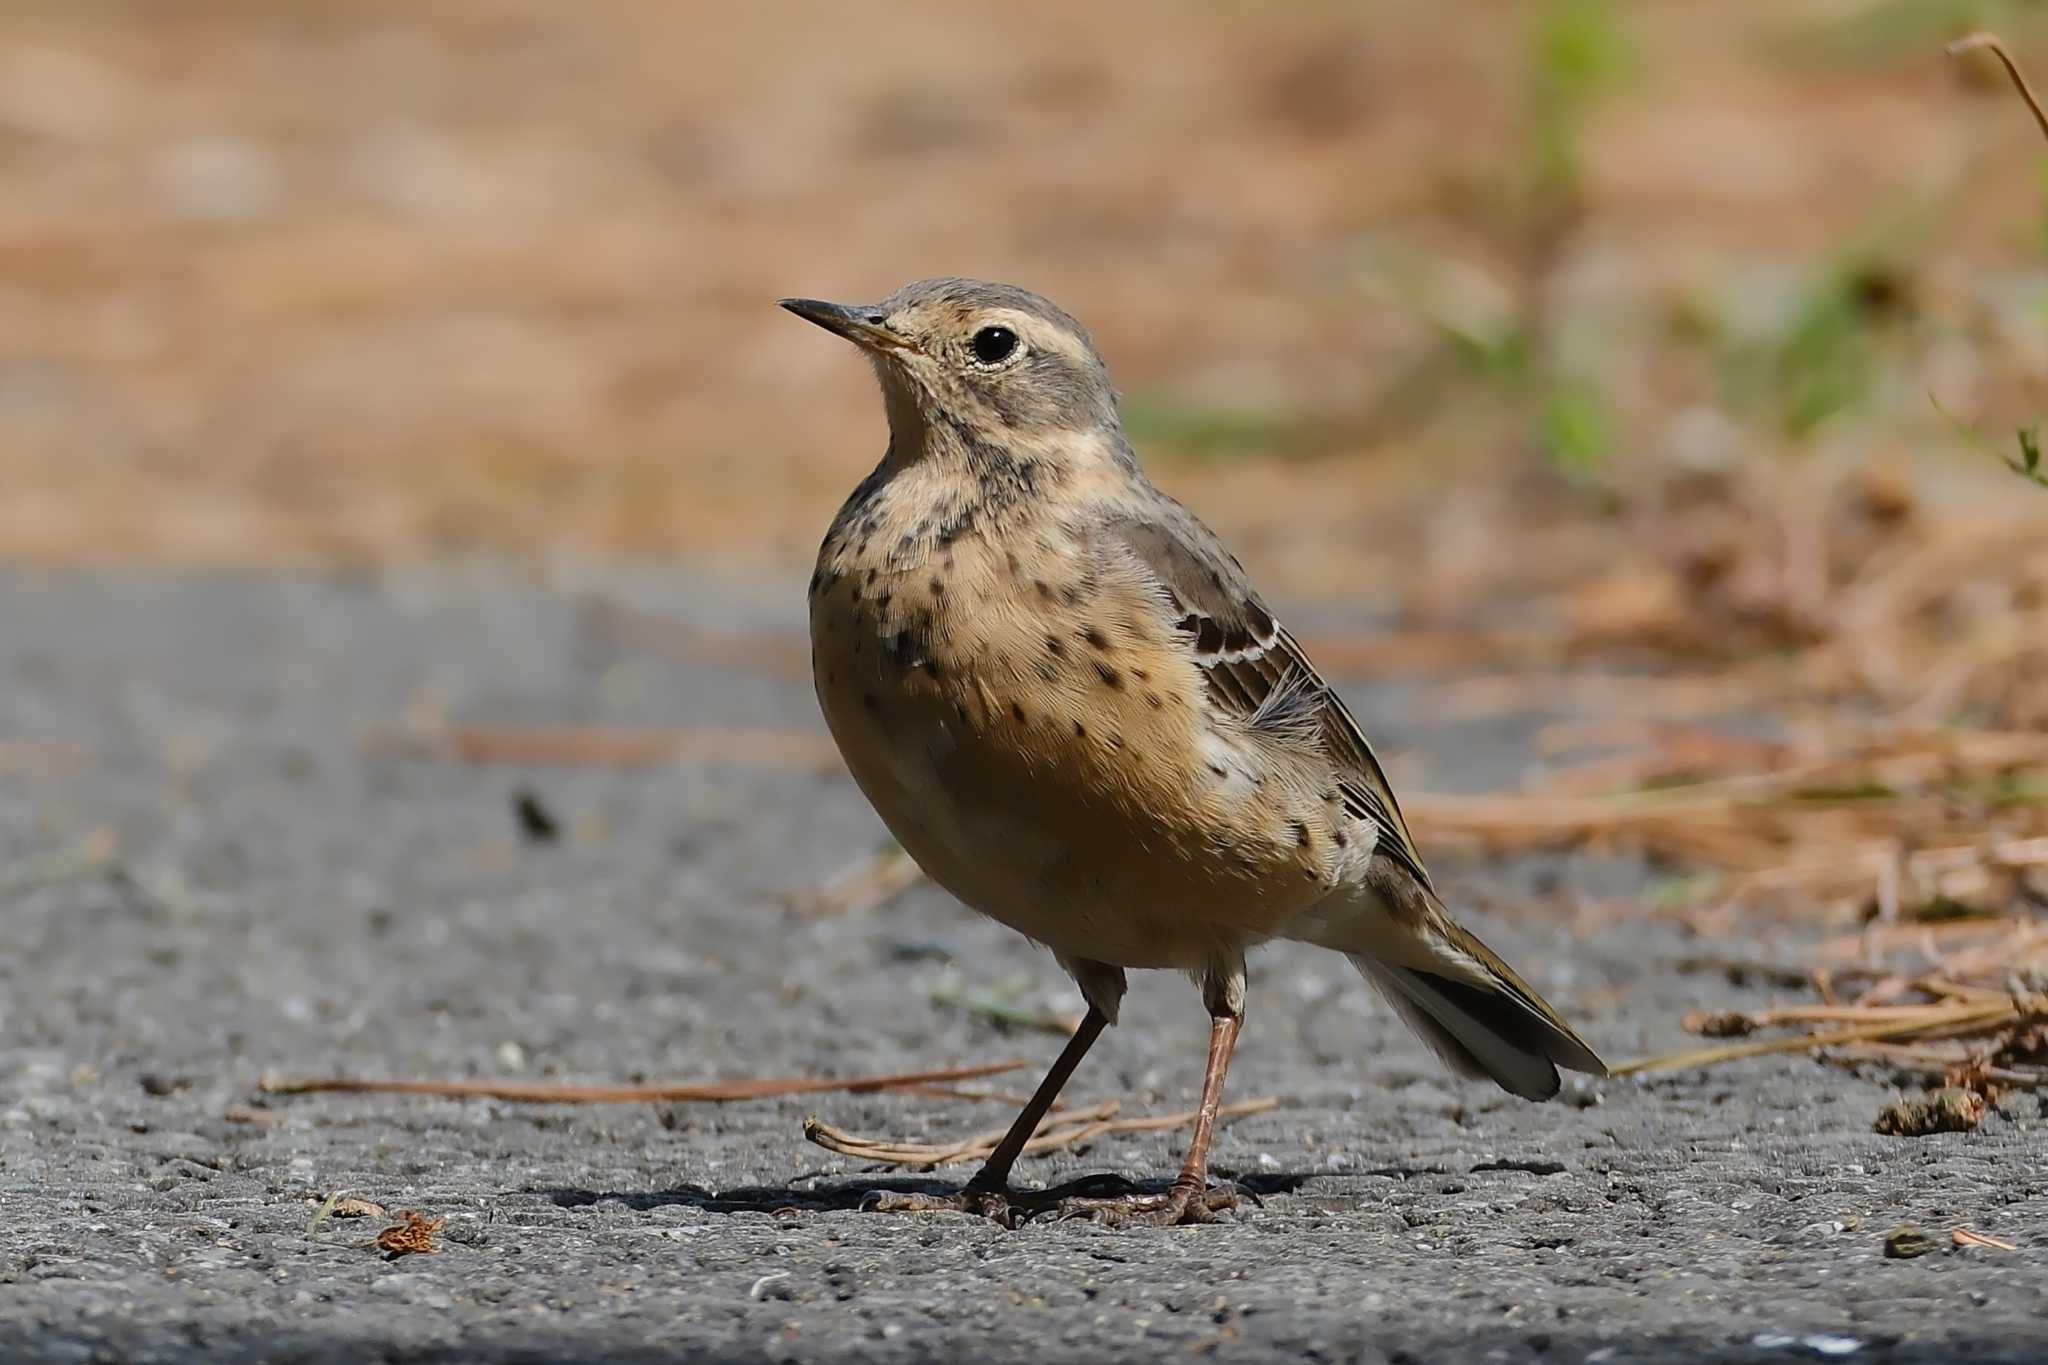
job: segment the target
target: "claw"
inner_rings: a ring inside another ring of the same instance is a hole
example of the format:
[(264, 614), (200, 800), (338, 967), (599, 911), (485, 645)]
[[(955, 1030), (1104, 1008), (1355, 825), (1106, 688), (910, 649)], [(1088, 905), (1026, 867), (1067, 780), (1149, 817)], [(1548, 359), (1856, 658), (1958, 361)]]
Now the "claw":
[(1006, 1191), (980, 1188), (970, 1185), (952, 1195), (931, 1195), (890, 1191), (874, 1191), (863, 1199), (861, 1207), (863, 1212), (906, 1213), (960, 1213), (984, 1218), (1013, 1230), (1029, 1217), (1029, 1212), (1021, 1202), (1021, 1197)]
[(1238, 1207), (1238, 1190), (1227, 1182), (1199, 1190), (1179, 1185), (1163, 1195), (1130, 1194), (1111, 1197), (1081, 1197), (1062, 1200), (1056, 1210), (1060, 1218), (1085, 1218), (1111, 1228), (1134, 1226), (1169, 1226), (1215, 1222), (1219, 1213)]
[[(968, 1186), (949, 1196), (887, 1191), (873, 1191), (862, 1201), (862, 1211), (893, 1213), (961, 1213), (982, 1218), (1014, 1231), (1039, 1218), (1086, 1219), (1111, 1228), (1138, 1226), (1170, 1226), (1216, 1222), (1218, 1214), (1238, 1207), (1241, 1191), (1228, 1181), (1198, 1189), (1178, 1184), (1163, 1194), (1144, 1194), (1129, 1188), (1129, 1182), (1117, 1177), (1096, 1177), (1080, 1183), (1082, 1188), (1115, 1185), (1125, 1191), (1117, 1194), (1087, 1195), (1011, 1191)], [(1243, 1196), (1258, 1202), (1248, 1191)]]

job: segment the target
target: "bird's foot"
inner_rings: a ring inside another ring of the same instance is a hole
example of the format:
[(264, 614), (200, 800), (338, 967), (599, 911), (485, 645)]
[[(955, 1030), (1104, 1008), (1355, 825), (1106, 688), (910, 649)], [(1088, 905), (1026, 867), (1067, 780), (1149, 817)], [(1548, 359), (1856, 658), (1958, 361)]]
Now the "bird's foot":
[(1239, 1194), (1235, 1186), (1227, 1182), (1201, 1186), (1178, 1181), (1162, 1194), (1128, 1193), (1111, 1196), (1068, 1197), (1059, 1201), (1051, 1210), (1059, 1218), (1087, 1218), (1109, 1227), (1170, 1226), (1215, 1222), (1218, 1214), (1237, 1207)]
[[(934, 1212), (963, 1213), (983, 1218), (1013, 1230), (1039, 1217), (1088, 1219), (1108, 1227), (1169, 1226), (1215, 1222), (1218, 1214), (1238, 1207), (1241, 1192), (1229, 1181), (1203, 1186), (1178, 1181), (1164, 1193), (1150, 1193), (1130, 1188), (1128, 1182), (1116, 1177), (1090, 1177), (1049, 1191), (1022, 1191), (969, 1184), (950, 1196), (880, 1190), (870, 1196), (864, 1207), (876, 1212)], [(1107, 1186), (1121, 1189), (1115, 1194), (1076, 1194), (1074, 1189)]]
[(869, 1211), (899, 1213), (951, 1212), (981, 1217), (1013, 1230), (1046, 1206), (1042, 1201), (1034, 1203), (1031, 1196), (1004, 1189), (970, 1184), (953, 1195), (941, 1195), (878, 1190), (863, 1204)]

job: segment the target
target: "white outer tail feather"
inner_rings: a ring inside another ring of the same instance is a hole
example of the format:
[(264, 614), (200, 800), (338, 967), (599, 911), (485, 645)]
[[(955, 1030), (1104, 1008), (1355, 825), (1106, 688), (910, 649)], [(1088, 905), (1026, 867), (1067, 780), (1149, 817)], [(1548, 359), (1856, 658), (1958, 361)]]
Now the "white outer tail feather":
[(1456, 1074), (1477, 1079), (1490, 1079), (1520, 1098), (1540, 1101), (1554, 1097), (1561, 1086), (1558, 1071), (1548, 1055), (1512, 1041), (1470, 1014), (1450, 997), (1432, 989), (1426, 974), (1377, 961), (1362, 954), (1349, 954), (1350, 961), (1441, 1060)]
[(1342, 952), (1448, 1067), (1461, 1076), (1490, 1079), (1510, 1093), (1533, 1100), (1553, 1098), (1560, 1089), (1559, 1067), (1603, 1076), (1606, 1065), (1537, 994), (1477, 938), (1453, 922), (1433, 892), (1402, 877), (1389, 889), (1413, 898), (1396, 914), (1377, 888), (1360, 887), (1348, 895), (1333, 896), (1290, 925), (1290, 937)]

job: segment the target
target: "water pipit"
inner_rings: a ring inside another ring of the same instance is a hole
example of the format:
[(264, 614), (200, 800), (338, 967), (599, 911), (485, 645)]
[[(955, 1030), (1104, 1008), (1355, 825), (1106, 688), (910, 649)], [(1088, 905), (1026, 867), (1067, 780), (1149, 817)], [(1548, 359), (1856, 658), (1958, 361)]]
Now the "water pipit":
[(1215, 535), (1145, 476), (1125, 435), (1105, 365), (1082, 326), (1046, 299), (1010, 285), (934, 278), (862, 307), (791, 298), (783, 307), (861, 347), (878, 373), (890, 433), (886, 455), (845, 502), (825, 537), (809, 589), (815, 687), (826, 721), (857, 783), (905, 850), (957, 899), (1049, 948), (1088, 1001), (1084, 1020), (1000, 1146), (956, 1198), (896, 1197), (885, 1206), (964, 1209), (1014, 1223), (1050, 1201), (1008, 1188), (1015, 1158), (1101, 1030), (1116, 1020), (1129, 968), (1178, 968), (1198, 982), (1212, 1025), (1200, 1106), (1183, 1169), (1167, 1193), (1057, 1200), (1059, 1211), (1121, 1223), (1204, 1222), (1235, 1199), (1206, 1175), (1214, 1119), (1245, 1008), (1247, 950), (1273, 938), (1302, 941), (1343, 953), (1452, 1069), (1532, 1100), (1556, 1094), (1560, 1067), (1603, 1075), (1603, 1063), (1536, 992), (1450, 915), (1432, 886), (1381, 766), (1354, 720)]

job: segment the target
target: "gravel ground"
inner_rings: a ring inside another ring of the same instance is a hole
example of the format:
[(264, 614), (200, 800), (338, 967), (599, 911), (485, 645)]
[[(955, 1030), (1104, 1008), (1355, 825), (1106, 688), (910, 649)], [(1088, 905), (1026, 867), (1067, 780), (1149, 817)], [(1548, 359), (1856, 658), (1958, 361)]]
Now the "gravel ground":
[[(906, 1069), (1057, 1051), (1050, 1035), (1008, 1032), (934, 999), (936, 986), (1020, 991), (1033, 1006), (1074, 1003), (1050, 960), (926, 888), (874, 913), (805, 919), (780, 900), (876, 846), (880, 828), (844, 775), (756, 768), (517, 772), (392, 755), (365, 739), (424, 707), (502, 723), (819, 727), (807, 687), (608, 645), (579, 606), (594, 590), (686, 620), (798, 628), (796, 585), (757, 600), (731, 586), (667, 576), (550, 586), (452, 570), (341, 583), (0, 573), (0, 1356), (12, 1360), (1097, 1360), (1159, 1358), (1354, 1360), (2034, 1360), (2048, 1352), (2048, 1172), (2036, 1099), (2010, 1102), (1977, 1133), (1898, 1141), (1870, 1132), (1886, 1086), (1785, 1059), (1688, 1076), (1584, 1085), (1541, 1107), (1446, 1078), (1335, 958), (1287, 947), (1260, 957), (1233, 1089), (1283, 1102), (1224, 1130), (1217, 1159), (1264, 1200), (1215, 1227), (1114, 1232), (1075, 1222), (1005, 1232), (964, 1218), (875, 1216), (856, 1206), (880, 1178), (801, 1141), (806, 1112), (862, 1132), (934, 1137), (1003, 1124), (1006, 1106), (904, 1096), (821, 1096), (720, 1106), (533, 1107), (432, 1098), (257, 1095), (264, 1073), (653, 1079)], [(1678, 971), (1689, 946), (1670, 928), (1637, 924), (1579, 943), (1560, 925), (1471, 918), (1614, 1058), (1678, 1045), (1681, 1006), (1755, 1000), (1721, 978)], [(1144, 977), (1072, 1092), (1156, 1111), (1192, 1102), (1207, 1028), (1185, 981)], [(1403, 729), (1398, 691), (1358, 696), (1366, 721), (1431, 755), (1431, 785), (1452, 789), (1509, 780), (1524, 753), (1511, 728)], [(378, 1223), (309, 1220), (322, 1196), (338, 1191), (446, 1217), (442, 1252), (388, 1263), (366, 1246)], [(1171, 1174), (1177, 1138), (1146, 1134), (1026, 1162), (1025, 1179)], [(1451, 870), (1465, 886), (1551, 880), (1599, 889), (1629, 872), (1575, 861)], [(510, 805), (529, 786), (563, 829), (552, 844), (523, 839)], [(1883, 1258), (1886, 1232), (1913, 1221), (1943, 1247), (1913, 1261)], [(2017, 1253), (1946, 1248), (1957, 1224), (2020, 1242)]]

